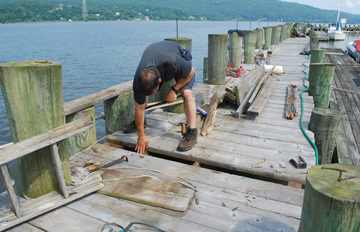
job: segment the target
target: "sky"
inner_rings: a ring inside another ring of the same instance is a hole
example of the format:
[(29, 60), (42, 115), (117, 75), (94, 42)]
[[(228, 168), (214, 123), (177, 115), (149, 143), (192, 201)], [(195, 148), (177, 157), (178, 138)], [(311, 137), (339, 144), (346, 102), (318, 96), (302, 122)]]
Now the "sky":
[[(284, 0), (282, 1), (292, 2), (296, 2), (300, 4), (303, 4), (308, 5), (322, 9), (331, 10), (339, 10), (339, 7), (341, 0)], [(341, 12), (345, 12), (355, 14), (360, 14), (360, 0), (342, 0), (341, 8)]]

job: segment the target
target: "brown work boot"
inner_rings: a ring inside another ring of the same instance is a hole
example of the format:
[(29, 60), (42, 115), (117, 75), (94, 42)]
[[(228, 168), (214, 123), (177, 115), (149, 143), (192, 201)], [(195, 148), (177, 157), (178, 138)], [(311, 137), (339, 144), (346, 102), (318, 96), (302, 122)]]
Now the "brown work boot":
[[(129, 125), (123, 128), (123, 133), (126, 134), (132, 133), (136, 131), (137, 129), (135, 121), (135, 119), (131, 121)], [(144, 128), (146, 128), (146, 118), (144, 118)]]
[(180, 143), (177, 148), (178, 151), (187, 151), (191, 149), (197, 142), (197, 128), (192, 129), (188, 128), (185, 134), (183, 136), (183, 141), (181, 142)]

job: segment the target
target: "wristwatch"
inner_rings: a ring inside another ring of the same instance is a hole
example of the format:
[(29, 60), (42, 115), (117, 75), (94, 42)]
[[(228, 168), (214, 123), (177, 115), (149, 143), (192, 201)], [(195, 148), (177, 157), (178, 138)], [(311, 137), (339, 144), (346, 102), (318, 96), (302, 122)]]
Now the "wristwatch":
[(177, 95), (180, 91), (175, 89), (174, 86), (171, 86), (171, 88)]

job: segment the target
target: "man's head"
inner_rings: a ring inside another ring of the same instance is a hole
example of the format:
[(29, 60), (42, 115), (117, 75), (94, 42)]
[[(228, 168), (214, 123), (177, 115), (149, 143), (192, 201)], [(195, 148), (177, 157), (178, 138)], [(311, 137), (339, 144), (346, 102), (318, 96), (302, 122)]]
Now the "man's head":
[(148, 96), (152, 95), (153, 94), (157, 91), (159, 87), (159, 83), (161, 82), (161, 79), (156, 69), (152, 67), (148, 68), (147, 68), (141, 71), (140, 76), (138, 80), (139, 88), (142, 93)]

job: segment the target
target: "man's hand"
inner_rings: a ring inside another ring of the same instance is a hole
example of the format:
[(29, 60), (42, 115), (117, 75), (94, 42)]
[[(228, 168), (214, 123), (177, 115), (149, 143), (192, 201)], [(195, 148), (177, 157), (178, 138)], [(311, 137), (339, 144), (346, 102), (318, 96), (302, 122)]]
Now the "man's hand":
[(165, 100), (166, 100), (167, 103), (171, 103), (175, 101), (176, 101), (177, 97), (176, 93), (172, 90), (170, 90), (167, 95)]
[(147, 138), (144, 134), (144, 136), (139, 136), (137, 142), (137, 146), (136, 144), (135, 150), (138, 153), (144, 154), (145, 152), (145, 148), (148, 148), (149, 143)]

